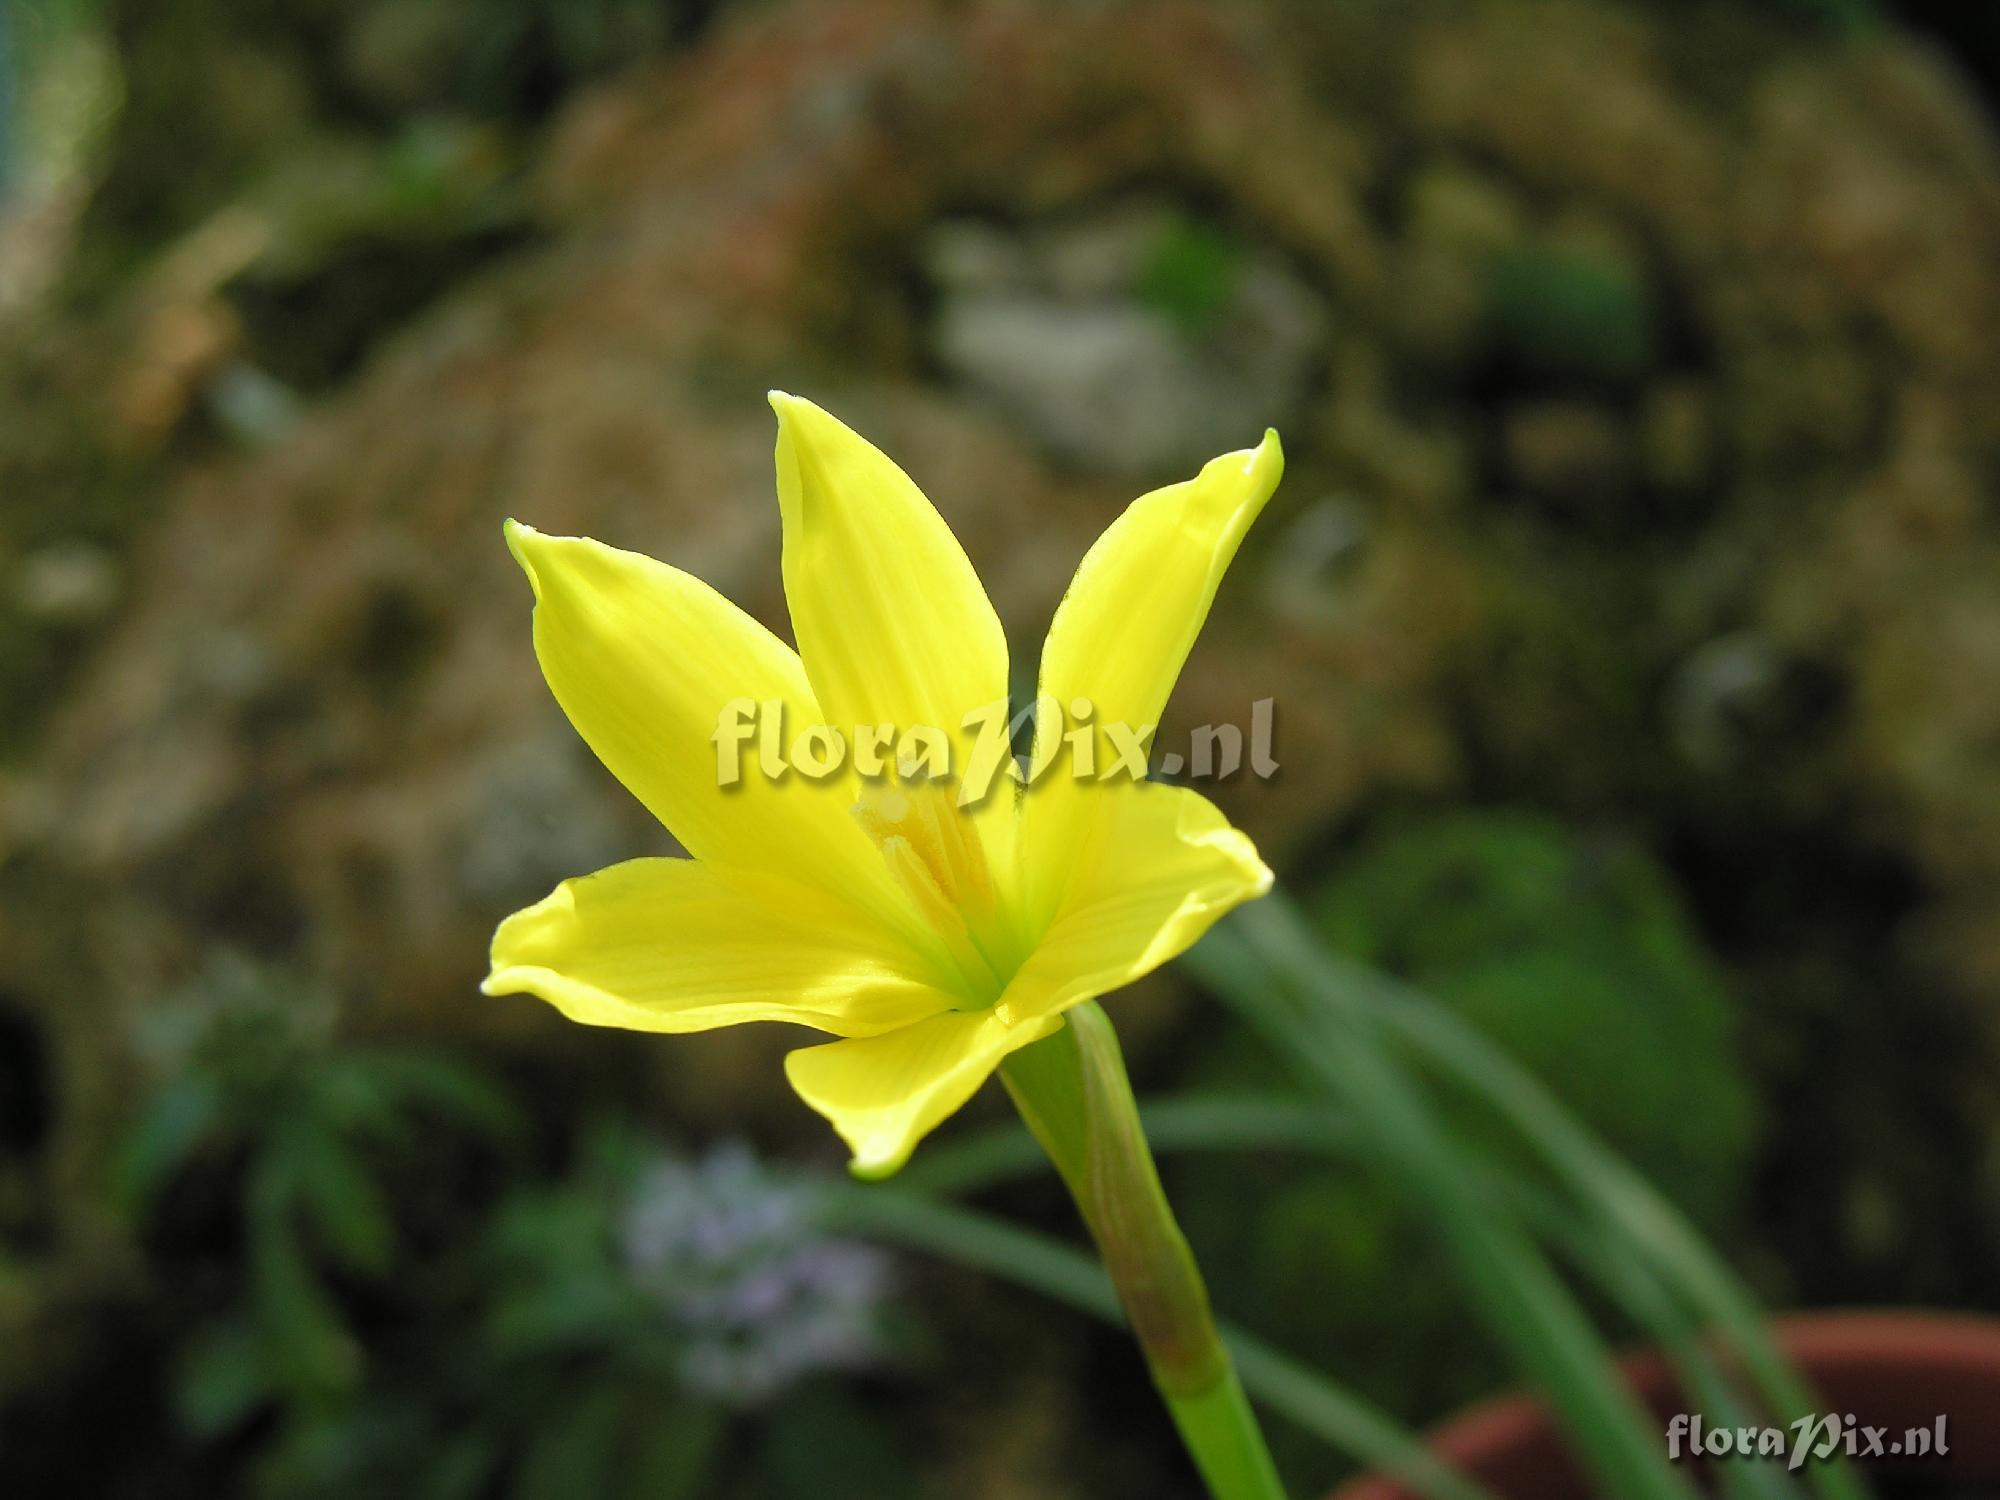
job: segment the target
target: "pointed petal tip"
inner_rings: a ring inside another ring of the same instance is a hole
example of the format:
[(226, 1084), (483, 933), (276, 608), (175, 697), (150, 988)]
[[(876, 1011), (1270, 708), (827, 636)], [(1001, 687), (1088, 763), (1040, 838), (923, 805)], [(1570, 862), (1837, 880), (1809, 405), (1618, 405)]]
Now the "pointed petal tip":
[(1243, 481), (1247, 480), (1249, 489), (1256, 492), (1259, 503), (1274, 491), (1283, 474), (1284, 460), (1282, 445), (1276, 429), (1268, 427), (1257, 446), (1221, 454), (1202, 467), (1201, 476), (1213, 485), (1219, 481), (1232, 493), (1241, 493)]
[(1275, 428), (1267, 428), (1257, 447), (1240, 452), (1239, 493), (1250, 503), (1252, 517), (1272, 498), (1282, 479), (1285, 465), (1281, 441)]
[(880, 1181), (893, 1175), (906, 1164), (915, 1144), (914, 1139), (885, 1145), (884, 1139), (870, 1140), (866, 1132), (857, 1130), (851, 1133), (841, 1118), (815, 1101), (814, 1097), (800, 1082), (802, 1070), (812, 1065), (808, 1055), (830, 1044), (795, 1049), (786, 1055), (783, 1066), (788, 1081), (803, 1101), (829, 1121), (852, 1153), (848, 1166), (849, 1174), (861, 1181)]
[(849, 1174), (858, 1180), (866, 1182), (879, 1182), (895, 1175), (907, 1163), (910, 1152), (906, 1150), (899, 1155), (871, 1157), (857, 1155), (849, 1161)]
[(767, 399), (778, 419), (780, 444), (791, 442), (817, 448), (835, 436), (854, 437), (843, 424), (813, 400), (774, 388), (767, 393)]
[(542, 581), (529, 550), (532, 543), (541, 539), (542, 535), (533, 527), (509, 517), (503, 524), (503, 535), (510, 553), (526, 575), (535, 597), (538, 602), (542, 592)]
[(1247, 453), (1244, 466), (1246, 474), (1267, 466), (1274, 471), (1271, 483), (1276, 483), (1276, 476), (1282, 473), (1284, 458), (1281, 440), (1276, 428), (1267, 428), (1258, 446)]
[(787, 462), (786, 453), (794, 455), (794, 462), (802, 446), (811, 447), (813, 435), (812, 418), (824, 415), (812, 402), (782, 390), (774, 388), (767, 393), (767, 399), (777, 419), (779, 463), (781, 467)]

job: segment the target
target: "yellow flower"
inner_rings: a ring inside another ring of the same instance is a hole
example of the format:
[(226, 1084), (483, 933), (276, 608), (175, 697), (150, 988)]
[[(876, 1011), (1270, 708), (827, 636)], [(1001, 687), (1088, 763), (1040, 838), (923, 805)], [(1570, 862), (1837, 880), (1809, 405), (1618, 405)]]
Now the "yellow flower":
[[(1115, 776), (1082, 780), (1062, 758), (1026, 790), (1004, 775), (995, 794), (964, 807), (948, 782), (841, 770), (823, 777), (760, 774), (755, 755), (736, 784), (722, 784), (719, 723), (731, 704), (781, 705), (786, 737), (807, 726), (932, 726), (949, 734), (958, 773), (980, 749), (967, 717), (1007, 700), (1008, 648), (996, 614), (956, 538), (912, 481), (882, 453), (814, 404), (774, 392), (785, 583), (797, 652), (696, 578), (644, 556), (508, 523), (507, 541), (533, 585), (535, 649), (553, 694), (592, 750), (694, 857), (636, 859), (569, 881), (498, 928), (486, 994), (535, 993), (578, 1022), (680, 1033), (757, 1020), (800, 1022), (842, 1039), (789, 1053), (786, 1070), (794, 1089), (844, 1136), (862, 1176), (896, 1171), (921, 1137), (965, 1102), (1008, 1054), (1061, 1028), (1065, 1009), (1128, 983), (1185, 949), (1224, 911), (1267, 890), (1272, 878), (1250, 842), (1196, 791)], [(1153, 727), (1241, 538), (1279, 481), (1283, 458), (1274, 432), (1258, 448), (1213, 459), (1194, 479), (1140, 497), (1088, 552), (1054, 618), (1041, 658), (1039, 694), (1059, 705), (1088, 704), (1094, 724)]]

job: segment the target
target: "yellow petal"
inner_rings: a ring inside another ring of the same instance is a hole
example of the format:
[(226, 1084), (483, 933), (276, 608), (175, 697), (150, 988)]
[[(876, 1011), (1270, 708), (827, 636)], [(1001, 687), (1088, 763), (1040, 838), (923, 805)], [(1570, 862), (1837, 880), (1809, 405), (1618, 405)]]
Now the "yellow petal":
[[(1277, 487), (1284, 464), (1276, 431), (1268, 431), (1258, 448), (1226, 454), (1207, 463), (1195, 478), (1148, 493), (1134, 502), (1088, 551), (1052, 621), (1042, 654), (1038, 694), (1069, 715), (1079, 699), (1090, 706), (1098, 732), (1100, 768), (1115, 761), (1102, 727), (1117, 723), (1141, 734), (1155, 727), (1242, 537)], [(1088, 813), (1069, 774), (1067, 751), (1024, 799), (1021, 861), (1027, 906), (1035, 921), (1047, 920), (1079, 847), (1088, 838)]]
[(1080, 696), (1093, 704), (1097, 720), (1143, 727), (1156, 724), (1241, 539), (1279, 483), (1284, 462), (1276, 432), (1268, 431), (1258, 448), (1226, 454), (1207, 463), (1196, 478), (1155, 491), (1136, 500), (1088, 551), (1054, 617), (1042, 655), (1039, 692), (1066, 705)]
[(915, 484), (883, 453), (812, 402), (774, 391), (770, 401), (780, 420), (775, 462), (784, 529), (783, 576), (798, 648), (819, 703), (835, 725), (891, 723), (899, 730), (934, 728), (954, 737), (953, 774), (963, 774), (970, 747), (960, 728), (969, 713), (1005, 702), (1008, 690), (1007, 644), (998, 618), (958, 540)]
[(1230, 825), (1215, 806), (1190, 788), (1128, 782), (1083, 788), (1082, 797), (1095, 805), (1089, 841), (1079, 852), (1053, 922), (996, 1007), (1005, 1020), (1025, 1024), (1123, 986), (1187, 949), (1226, 911), (1269, 890), (1273, 877), (1246, 836)]
[(782, 876), (679, 859), (636, 859), (563, 883), (546, 899), (509, 917), (495, 933), (486, 994), (533, 993), (581, 1023), (657, 1032), (689, 1032), (755, 1020), (789, 1021), (848, 1037), (872, 1036), (933, 1016), (947, 1005), (903, 946), (839, 899)]
[(803, 1100), (831, 1121), (853, 1152), (852, 1171), (864, 1177), (884, 1177), (901, 1168), (920, 1139), (965, 1102), (1008, 1054), (1060, 1028), (1061, 1016), (1049, 1015), (1012, 1025), (990, 1010), (942, 1014), (894, 1032), (857, 1040), (835, 1042), (791, 1052), (786, 1059), (787, 1076)]
[(780, 871), (849, 899), (907, 929), (907, 906), (890, 884), (881, 858), (850, 817), (853, 789), (840, 778), (814, 783), (795, 772), (775, 781), (759, 773), (757, 743), (743, 746), (734, 784), (724, 785), (715, 736), (726, 705), (782, 703), (782, 747), (822, 718), (798, 657), (784, 643), (708, 585), (662, 562), (586, 539), (548, 536), (509, 521), (506, 538), (536, 592), (534, 635), (537, 654), (553, 693), (576, 729), (612, 773), (699, 859)]

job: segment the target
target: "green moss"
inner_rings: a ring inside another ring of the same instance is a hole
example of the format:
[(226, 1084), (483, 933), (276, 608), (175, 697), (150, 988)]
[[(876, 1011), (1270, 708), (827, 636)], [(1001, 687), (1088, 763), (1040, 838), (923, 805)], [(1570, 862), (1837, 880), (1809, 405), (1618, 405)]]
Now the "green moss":
[(1235, 297), (1244, 252), (1237, 242), (1212, 226), (1180, 221), (1162, 232), (1148, 256), (1133, 292), (1141, 303), (1164, 315), (1186, 333), (1197, 336), (1211, 329)]
[(1553, 379), (1626, 382), (1638, 378), (1656, 362), (1658, 341), (1651, 299), (1642, 280), (1628, 269), (1606, 259), (1569, 250), (1548, 247), (1503, 253), (1494, 260), (1489, 276), (1488, 295), (1491, 333), (1503, 358), (1528, 373)]

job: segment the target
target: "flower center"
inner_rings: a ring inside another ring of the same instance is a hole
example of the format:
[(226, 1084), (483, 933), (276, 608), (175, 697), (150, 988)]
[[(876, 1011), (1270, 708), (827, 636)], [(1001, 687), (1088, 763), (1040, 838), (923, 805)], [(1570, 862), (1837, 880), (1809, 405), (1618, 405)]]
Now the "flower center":
[(977, 826), (955, 804), (948, 789), (918, 782), (865, 788), (852, 813), (879, 850), (894, 878), (944, 944), (963, 978), (969, 1008), (983, 1008), (996, 1002), (1019, 963)]

